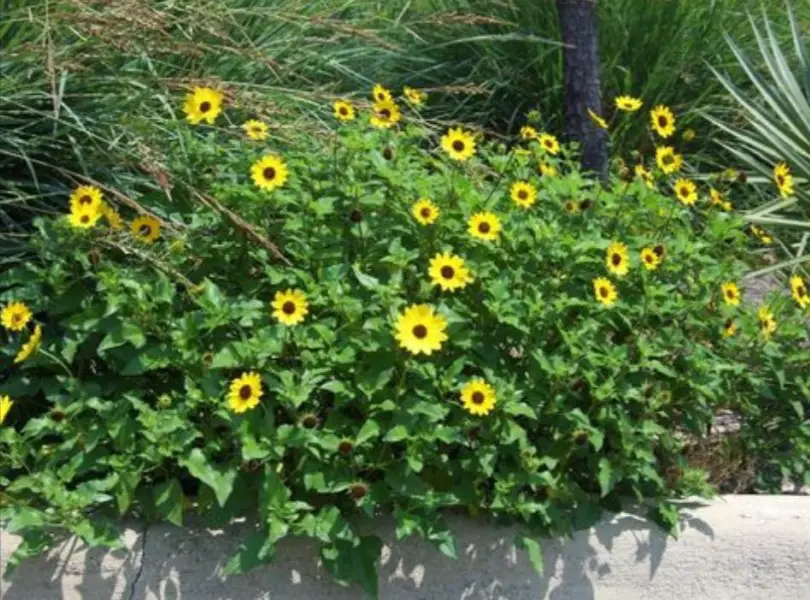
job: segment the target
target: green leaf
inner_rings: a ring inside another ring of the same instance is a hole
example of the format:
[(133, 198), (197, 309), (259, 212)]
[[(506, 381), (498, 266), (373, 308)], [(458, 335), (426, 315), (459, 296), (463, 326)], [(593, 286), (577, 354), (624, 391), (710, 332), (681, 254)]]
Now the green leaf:
[(211, 362), (210, 369), (230, 369), (235, 368), (241, 365), (241, 362), (234, 350), (233, 345), (229, 344), (217, 352)]
[(182, 526), (183, 508), (184, 497), (181, 486), (178, 480), (174, 478), (154, 486), (152, 491), (154, 506), (158, 514), (170, 522), (178, 526)]
[(380, 433), (380, 425), (373, 419), (367, 419), (362, 426), (355, 439), (356, 446), (362, 444), (370, 439), (378, 437)]
[(599, 460), (597, 477), (601, 490), (602, 497), (606, 496), (613, 489), (614, 481), (614, 473), (612, 465), (608, 459), (604, 458)]
[(397, 442), (405, 439), (409, 437), (409, 433), (406, 427), (402, 425), (397, 425), (388, 431), (384, 437), (384, 441), (389, 442)]
[(526, 550), (531, 563), (538, 575), (542, 576), (544, 571), (544, 560), (541, 546), (535, 539), (519, 534), (516, 540), (516, 544), (517, 546)]
[(536, 420), (537, 418), (535, 411), (528, 405), (524, 403), (515, 401), (509, 401), (504, 406), (504, 411), (508, 414), (518, 416), (524, 416)]
[(114, 492), (119, 513), (122, 515), (126, 512), (131, 504), (133, 496), (141, 479), (140, 473), (124, 472), (119, 474), (118, 480)]
[(243, 573), (272, 559), (275, 554), (275, 545), (269, 538), (269, 533), (267, 529), (263, 527), (261, 529), (251, 534), (241, 543), (238, 551), (228, 562), (223, 569), (224, 575), (229, 575)]
[(187, 468), (192, 475), (213, 489), (220, 506), (224, 506), (233, 489), (233, 484), (236, 477), (236, 470), (216, 468), (210, 464), (204, 454), (199, 448), (194, 448), (186, 459), (181, 459), (180, 463)]
[(135, 323), (128, 320), (123, 322), (116, 322), (102, 340), (97, 349), (98, 354), (103, 354), (106, 350), (122, 346), (127, 343), (129, 343), (136, 348), (142, 348), (146, 343), (146, 337), (140, 327)]
[(353, 265), (352, 268), (354, 274), (357, 280), (360, 284), (363, 287), (370, 290), (375, 290), (379, 289), (381, 285), (379, 280), (371, 276), (365, 274), (361, 271), (357, 265)]
[(261, 483), (259, 503), (260, 510), (264, 518), (267, 519), (270, 513), (282, 510), (291, 496), (291, 492), (284, 484), (270, 465), (266, 465), (264, 473)]
[(339, 539), (333, 545), (322, 548), (321, 555), (324, 565), (333, 575), (337, 580), (345, 582), (356, 582), (369, 596), (375, 600), (379, 598), (376, 563), (379, 558), (383, 544), (381, 539), (375, 536), (363, 536), (352, 541)]

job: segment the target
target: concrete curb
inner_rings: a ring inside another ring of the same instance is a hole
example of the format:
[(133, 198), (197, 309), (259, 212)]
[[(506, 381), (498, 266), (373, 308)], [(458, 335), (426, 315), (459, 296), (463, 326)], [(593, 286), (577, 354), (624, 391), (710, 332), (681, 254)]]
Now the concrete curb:
[[(379, 533), (386, 543), (379, 567), (382, 600), (595, 600), (810, 600), (810, 496), (728, 496), (686, 511), (680, 540), (674, 541), (644, 519), (623, 513), (567, 540), (547, 540), (544, 544), (546, 572), (541, 578), (533, 570), (524, 555), (511, 546), (515, 529), (457, 517), (449, 517), (457, 538), (460, 560), (447, 559), (430, 545), (418, 539), (395, 541), (391, 520), (381, 519)], [(221, 568), (248, 528), (242, 523), (221, 531), (161, 525), (126, 530), (126, 551), (88, 550), (79, 542), (71, 541), (41, 558), (24, 563), (10, 581), (0, 580), (0, 597), (5, 600), (355, 600), (363, 596), (357, 589), (338, 587), (317, 563), (315, 545), (305, 540), (290, 540), (280, 546), (275, 562), (240, 576), (222, 578)], [(16, 545), (17, 537), (0, 531), (0, 553), (3, 563)]]

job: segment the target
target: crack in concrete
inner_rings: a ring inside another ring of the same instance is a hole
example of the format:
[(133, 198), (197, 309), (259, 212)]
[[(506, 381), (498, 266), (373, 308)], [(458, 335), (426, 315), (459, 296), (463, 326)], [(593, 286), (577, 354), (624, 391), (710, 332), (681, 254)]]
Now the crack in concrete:
[(144, 524), (144, 527), (141, 538), (141, 549), (140, 564), (131, 584), (129, 596), (127, 600), (133, 600), (136, 592), (136, 588), (144, 568), (145, 560), (147, 537), (147, 533), (149, 528), (149, 524)]

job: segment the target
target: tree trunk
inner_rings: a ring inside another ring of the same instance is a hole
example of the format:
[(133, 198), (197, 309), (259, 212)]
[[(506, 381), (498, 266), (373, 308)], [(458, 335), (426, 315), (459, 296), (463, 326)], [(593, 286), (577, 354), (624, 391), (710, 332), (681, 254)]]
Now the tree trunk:
[(579, 142), (581, 146), (581, 163), (584, 170), (597, 174), (603, 181), (607, 181), (607, 157), (606, 132), (593, 123), (588, 114), (588, 108), (601, 115), (601, 95), (600, 91), (598, 22), (596, 10), (598, 0), (556, 0), (563, 43), (564, 88), (565, 102), (565, 137)]

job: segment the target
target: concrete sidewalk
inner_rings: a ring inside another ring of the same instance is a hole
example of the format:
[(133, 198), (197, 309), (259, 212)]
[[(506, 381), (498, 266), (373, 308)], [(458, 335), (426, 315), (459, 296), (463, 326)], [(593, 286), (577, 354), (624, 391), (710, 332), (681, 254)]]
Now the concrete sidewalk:
[[(728, 496), (687, 512), (679, 542), (674, 540), (640, 518), (621, 513), (568, 541), (549, 540), (544, 544), (546, 572), (541, 578), (534, 572), (525, 556), (511, 547), (515, 529), (451, 516), (460, 558), (457, 562), (446, 558), (428, 544), (416, 539), (395, 541), (391, 520), (381, 520), (379, 534), (386, 542), (379, 569), (382, 600), (726, 600), (810, 600), (810, 496)], [(316, 545), (300, 539), (281, 543), (275, 562), (242, 575), (223, 579), (220, 568), (237, 547), (248, 526), (241, 524), (224, 531), (162, 525), (126, 530), (127, 551), (88, 550), (74, 540), (45, 556), (23, 564), (9, 581), (1, 580), (2, 600), (355, 600), (363, 597), (357, 589), (339, 587), (317, 563)], [(16, 544), (15, 537), (3, 532), (0, 538), (3, 562)]]

